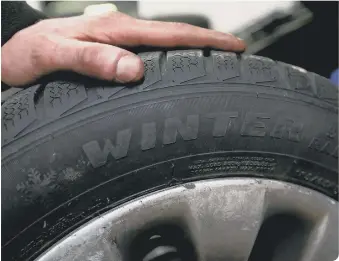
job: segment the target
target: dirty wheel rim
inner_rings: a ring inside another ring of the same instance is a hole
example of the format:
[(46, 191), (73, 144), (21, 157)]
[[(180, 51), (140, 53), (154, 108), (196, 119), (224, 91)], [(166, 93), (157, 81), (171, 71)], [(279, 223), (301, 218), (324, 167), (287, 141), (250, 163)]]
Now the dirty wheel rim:
[[(81, 261), (85, 260), (92, 261), (116, 260), (151, 261), (163, 256), (168, 256), (169, 260), (183, 260), (185, 254), (190, 253), (192, 260), (232, 260), (247, 261), (270, 260), (331, 261), (336, 259), (338, 255), (338, 203), (332, 199), (313, 190), (289, 183), (264, 179), (241, 178), (230, 178), (195, 182), (156, 192), (129, 202), (114, 209), (89, 222), (57, 243), (36, 260), (41, 261)], [(148, 235), (142, 239), (150, 242), (140, 242), (140, 235)], [(159, 231), (169, 232), (169, 236), (163, 235)], [(165, 240), (154, 240), (161, 238)]]

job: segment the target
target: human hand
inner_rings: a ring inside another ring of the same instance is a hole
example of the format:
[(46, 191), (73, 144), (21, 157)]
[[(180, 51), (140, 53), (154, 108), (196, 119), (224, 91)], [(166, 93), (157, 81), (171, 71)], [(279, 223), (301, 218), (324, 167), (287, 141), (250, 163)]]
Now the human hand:
[(118, 47), (123, 45), (129, 47), (142, 45), (164, 47), (186, 46), (191, 47), (209, 47), (232, 51), (244, 51), (245, 43), (232, 35), (185, 24), (139, 20), (124, 14), (116, 12), (103, 14), (98, 16), (81, 16), (66, 18), (59, 18), (43, 20), (18, 32), (1, 48), (2, 68), (2, 82), (12, 86), (18, 86), (30, 83), (44, 75), (59, 70), (71, 70), (78, 73), (106, 80), (114, 80), (118, 82), (125, 82), (136, 81), (142, 78), (144, 72), (143, 61), (135, 54)]

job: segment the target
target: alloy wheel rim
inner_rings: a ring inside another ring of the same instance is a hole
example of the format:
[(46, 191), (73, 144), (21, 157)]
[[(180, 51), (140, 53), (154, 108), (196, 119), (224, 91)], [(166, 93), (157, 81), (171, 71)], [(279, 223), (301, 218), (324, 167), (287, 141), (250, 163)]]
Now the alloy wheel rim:
[(105, 213), (87, 223), (61, 240), (39, 257), (36, 261), (109, 261), (144, 261), (168, 260), (187, 260), (188, 255), (191, 260), (208, 261), (212, 260), (259, 261), (258, 259), (270, 261), (290, 260), (307, 261), (334, 261), (338, 256), (338, 203), (329, 197), (308, 188), (285, 182), (265, 179), (243, 178), (205, 180), (183, 184), (135, 199)]

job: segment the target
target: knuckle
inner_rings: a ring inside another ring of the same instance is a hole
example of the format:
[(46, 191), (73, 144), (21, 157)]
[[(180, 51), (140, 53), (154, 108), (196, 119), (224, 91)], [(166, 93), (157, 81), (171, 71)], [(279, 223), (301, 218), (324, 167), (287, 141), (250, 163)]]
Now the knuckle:
[(105, 13), (95, 16), (94, 19), (97, 23), (102, 24), (103, 24), (107, 25), (107, 23), (113, 23), (118, 21), (122, 19), (122, 18), (126, 18), (127, 16), (119, 12), (105, 12)]
[(108, 59), (102, 62), (101, 65), (101, 77), (104, 79), (111, 80), (116, 77), (117, 67), (117, 65), (119, 61), (125, 54), (125, 52), (121, 50), (117, 50), (112, 59)]
[(77, 52), (77, 56), (78, 60), (84, 64), (87, 64), (95, 62), (99, 60), (100, 58), (100, 51), (98, 47), (96, 46), (90, 46), (92, 45), (85, 47), (78, 50)]
[(90, 72), (90, 74), (95, 75), (101, 78), (109, 80), (113, 77), (113, 73), (115, 72), (116, 65), (119, 58), (122, 54), (118, 51), (112, 55), (113, 59), (107, 59), (106, 53), (108, 53), (103, 49), (104, 47), (94, 45), (92, 46), (88, 46), (78, 51), (78, 58), (77, 62), (80, 63), (80, 67), (85, 71)]
[(105, 23), (112, 18), (111, 15), (112, 14), (105, 13), (103, 14), (97, 15), (93, 17), (90, 18), (93, 18), (94, 21), (100, 24), (101, 24)]

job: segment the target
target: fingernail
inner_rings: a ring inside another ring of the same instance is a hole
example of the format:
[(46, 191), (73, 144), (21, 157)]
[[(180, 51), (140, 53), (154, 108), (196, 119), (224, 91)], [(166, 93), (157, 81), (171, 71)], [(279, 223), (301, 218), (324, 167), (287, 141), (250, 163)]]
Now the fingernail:
[(239, 44), (240, 47), (241, 52), (242, 50), (246, 49), (246, 44), (244, 40), (238, 37), (236, 37), (240, 45)]
[(139, 57), (138, 57), (130, 55), (128, 56), (123, 56), (119, 61), (117, 65), (116, 78), (117, 81), (122, 82), (129, 82), (135, 80), (137, 80), (141, 70), (142, 63)]

